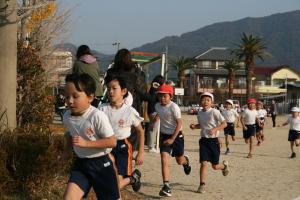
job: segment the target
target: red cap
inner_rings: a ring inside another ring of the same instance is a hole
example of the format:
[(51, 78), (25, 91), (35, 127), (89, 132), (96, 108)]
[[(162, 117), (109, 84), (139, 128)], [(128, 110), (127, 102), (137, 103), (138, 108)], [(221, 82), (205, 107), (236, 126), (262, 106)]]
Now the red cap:
[(161, 85), (158, 90), (157, 93), (167, 93), (171, 95), (172, 97), (174, 93), (173, 87), (164, 83), (164, 84)]
[(255, 98), (251, 98), (247, 100), (247, 103), (256, 103), (256, 99)]

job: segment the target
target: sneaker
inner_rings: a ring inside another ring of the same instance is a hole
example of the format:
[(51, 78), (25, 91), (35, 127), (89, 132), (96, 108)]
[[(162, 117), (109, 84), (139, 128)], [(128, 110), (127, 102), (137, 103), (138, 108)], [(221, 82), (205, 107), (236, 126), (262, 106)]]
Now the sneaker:
[(191, 168), (188, 156), (184, 155), (184, 156), (186, 159), (187, 163), (183, 165), (183, 168), (186, 175), (189, 175), (191, 171)]
[(296, 157), (296, 153), (294, 152), (293, 152), (290, 157), (291, 158), (295, 158)]
[(158, 149), (157, 151), (156, 148), (153, 147), (149, 149), (149, 152), (152, 153), (159, 153)]
[(223, 163), (225, 167), (222, 171), (223, 176), (227, 176), (229, 173), (228, 165), (229, 165), (228, 161), (225, 161), (224, 159)]
[(141, 176), (141, 172), (137, 169), (135, 169), (132, 173), (132, 175), (131, 175), (133, 179), (134, 180), (132, 184), (131, 183), (133, 191), (138, 192), (140, 190), (141, 186), (141, 182), (140, 180)]
[(229, 148), (227, 148), (226, 152), (225, 150), (225, 155), (230, 155), (231, 153)]
[(202, 194), (206, 192), (205, 189), (205, 183), (201, 183), (196, 192), (198, 193), (202, 193)]
[(159, 194), (161, 196), (171, 197), (172, 196), (171, 192), (171, 188), (166, 185), (164, 185), (160, 191)]

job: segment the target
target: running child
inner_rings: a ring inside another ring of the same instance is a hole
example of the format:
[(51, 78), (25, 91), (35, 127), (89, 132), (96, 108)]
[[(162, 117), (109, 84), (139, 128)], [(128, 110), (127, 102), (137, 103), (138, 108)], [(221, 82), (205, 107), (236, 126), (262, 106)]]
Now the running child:
[(70, 176), (64, 196), (65, 200), (78, 200), (86, 197), (91, 187), (93, 187), (98, 199), (111, 199), (115, 200), (120, 198), (117, 175), (114, 165), (110, 156), (111, 148), (116, 147), (116, 139), (112, 128), (106, 115), (101, 111), (90, 105), (93, 101), (96, 89), (95, 82), (88, 74), (82, 73), (84, 74), (71, 74), (66, 76), (66, 81), (65, 92), (66, 100), (69, 110), (66, 111), (64, 115), (63, 122), (69, 132), (66, 133), (67, 143), (63, 156), (63, 159), (70, 155), (72, 146), (77, 157), (71, 170)]
[(141, 184), (140, 180), (141, 172), (136, 168), (132, 173), (132, 155), (133, 153), (131, 144), (128, 140), (131, 134), (131, 127), (135, 127), (134, 128), (138, 137), (139, 145), (138, 152), (135, 158), (135, 164), (140, 166), (143, 162), (144, 142), (144, 132), (141, 123), (144, 119), (140, 117), (138, 112), (131, 106), (126, 104), (123, 100), (127, 96), (128, 92), (125, 80), (118, 76), (110, 76), (104, 79), (107, 87), (109, 103), (100, 104), (99, 109), (107, 115), (112, 126), (117, 140), (117, 146), (113, 148), (112, 152), (111, 152), (114, 157), (118, 172), (120, 189), (130, 184), (135, 192), (139, 191)]
[(226, 121), (227, 125), (224, 129), (225, 139), (226, 148), (225, 155), (229, 155), (231, 153), (229, 147), (229, 136), (231, 136), (232, 141), (235, 141), (235, 129), (234, 124), (236, 120), (239, 116), (239, 115), (235, 109), (233, 109), (233, 101), (229, 99), (230, 100), (226, 100), (225, 107), (225, 108), (222, 112), (222, 114), (224, 117)]
[(260, 101), (258, 101), (256, 105), (257, 112), (257, 116), (258, 120), (256, 124), (256, 132), (257, 146), (259, 146), (264, 140), (264, 136), (263, 132), (265, 121), (267, 116), (267, 112), (263, 107), (263, 103)]
[(170, 178), (169, 161), (169, 155), (175, 158), (178, 165), (182, 165), (186, 175), (189, 175), (191, 171), (191, 168), (188, 157), (184, 155), (184, 137), (182, 133), (182, 121), (180, 107), (171, 100), (173, 96), (173, 87), (164, 83), (159, 87), (158, 92), (159, 103), (155, 104), (155, 109), (160, 120), (160, 149), (162, 169), (163, 186), (159, 193), (160, 196), (172, 196), (171, 189), (169, 182)]
[(295, 158), (296, 156), (296, 154), (294, 150), (294, 145), (299, 146), (300, 142), (300, 115), (299, 117), (300, 109), (297, 107), (293, 107), (291, 110), (291, 114), (288, 118), (288, 120), (284, 123), (277, 126), (280, 127), (290, 124), (290, 128), (288, 137), (288, 141), (290, 141), (290, 145), (292, 153), (290, 157), (291, 158)]
[(247, 109), (244, 110), (241, 115), (241, 122), (243, 129), (243, 138), (245, 139), (245, 143), (248, 144), (249, 144), (249, 152), (247, 156), (247, 158), (252, 158), (253, 146), (254, 138), (256, 131), (256, 124), (257, 120), (256, 99), (252, 98), (251, 98), (247, 100)]
[(201, 105), (203, 109), (199, 111), (197, 116), (198, 124), (190, 124), (190, 129), (201, 129), (201, 137), (199, 141), (199, 147), (200, 145), (199, 153), (201, 166), (200, 167), (200, 184), (197, 190), (198, 193), (206, 193), (205, 186), (206, 175), (207, 165), (210, 161), (214, 170), (222, 170), (222, 175), (227, 176), (229, 172), (228, 167), (228, 162), (223, 160), (223, 163), (219, 163), (220, 153), (220, 147), (218, 138), (219, 136), (219, 131), (226, 127), (226, 122), (220, 111), (212, 107), (213, 102), (214, 98), (212, 94), (208, 92), (204, 92), (200, 97)]

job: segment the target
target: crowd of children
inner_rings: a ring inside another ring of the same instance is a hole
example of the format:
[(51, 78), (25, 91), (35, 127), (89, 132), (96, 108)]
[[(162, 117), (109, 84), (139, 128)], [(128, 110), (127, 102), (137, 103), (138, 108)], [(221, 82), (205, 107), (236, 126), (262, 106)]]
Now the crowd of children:
[[(144, 131), (141, 124), (143, 119), (133, 107), (125, 103), (124, 99), (129, 95), (125, 80), (119, 76), (112, 76), (104, 81), (107, 87), (109, 103), (100, 104), (98, 108), (91, 106), (95, 95), (95, 81), (87, 74), (71, 74), (66, 76), (65, 96), (68, 109), (64, 115), (63, 122), (67, 130), (66, 136), (67, 140), (65, 149), (62, 159), (67, 158), (70, 154), (70, 149), (74, 150), (76, 156), (65, 192), (64, 199), (80, 199), (86, 196), (92, 187), (99, 199), (120, 199), (120, 189), (130, 184), (134, 191), (139, 191), (141, 184), (141, 172), (137, 169), (133, 170), (132, 160), (133, 154), (132, 148), (128, 139), (131, 134), (137, 134), (139, 143), (137, 153), (134, 159), (136, 166), (143, 165), (144, 143)], [(249, 146), (248, 158), (253, 157), (253, 144), (256, 136), (257, 145), (261, 145), (265, 138), (263, 132), (264, 125), (267, 114), (263, 107), (263, 103), (252, 98), (247, 100), (247, 108), (239, 115), (230, 99), (226, 100), (225, 107), (222, 111), (214, 108), (214, 95), (205, 91), (200, 97), (200, 103), (202, 108), (197, 115), (198, 124), (190, 123), (190, 129), (201, 129), (199, 133), (199, 144), (200, 180), (197, 192), (202, 193), (206, 192), (207, 166), (209, 161), (214, 170), (220, 170), (225, 177), (229, 172), (228, 160), (220, 162), (221, 144), (220, 133), (224, 130), (226, 148), (225, 155), (230, 155), (229, 140), (235, 141), (235, 121), (240, 118), (243, 130), (243, 137)], [(159, 192), (160, 196), (172, 196), (170, 181), (170, 175), (169, 156), (174, 157), (178, 165), (182, 165), (185, 174), (189, 175), (191, 171), (190, 161), (184, 150), (184, 135), (182, 131), (182, 118), (179, 106), (172, 101), (174, 93), (173, 87), (162, 82), (157, 87), (156, 93), (159, 100), (154, 105), (152, 120), (153, 124), (160, 119), (160, 143), (161, 169), (163, 185)], [(291, 158), (297, 157), (293, 147), (299, 145), (300, 123), (300, 108), (294, 107), (291, 110), (291, 115), (286, 122), (277, 126), (279, 127), (290, 124), (289, 139), (291, 146)]]

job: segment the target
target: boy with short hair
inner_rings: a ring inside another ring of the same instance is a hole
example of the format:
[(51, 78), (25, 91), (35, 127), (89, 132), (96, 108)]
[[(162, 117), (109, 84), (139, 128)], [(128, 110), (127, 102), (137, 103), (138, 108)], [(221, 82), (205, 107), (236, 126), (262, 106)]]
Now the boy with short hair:
[(290, 128), (288, 137), (288, 141), (290, 141), (290, 145), (292, 153), (290, 157), (291, 158), (295, 158), (296, 156), (296, 154), (294, 150), (294, 145), (299, 146), (300, 142), (300, 115), (299, 117), (300, 109), (297, 107), (293, 107), (291, 110), (291, 114), (288, 118), (288, 120), (284, 123), (277, 126), (280, 127), (290, 124)]
[(107, 87), (107, 91), (108, 95), (109, 103), (100, 104), (99, 109), (107, 115), (110, 122), (113, 128), (115, 135), (117, 139), (117, 146), (113, 148), (111, 153), (114, 157), (118, 172), (120, 189), (121, 189), (128, 185), (131, 185), (133, 190), (136, 192), (140, 190), (141, 184), (140, 180), (141, 176), (141, 172), (136, 168), (132, 173), (132, 146), (128, 139), (131, 135), (131, 131), (132, 127), (133, 127), (138, 137), (139, 145), (138, 152), (135, 158), (136, 165), (142, 165), (143, 161), (144, 145), (144, 131), (141, 124), (143, 118), (139, 116), (139, 114), (132, 106), (128, 105), (124, 102), (124, 98), (128, 95), (128, 91), (126, 82), (123, 77), (117, 76), (110, 76), (105, 79), (105, 83)]
[(234, 109), (233, 108), (233, 101), (229, 99), (227, 99), (225, 104), (225, 108), (222, 112), (222, 114), (224, 117), (226, 121), (227, 125), (224, 129), (225, 139), (226, 148), (225, 155), (229, 155), (230, 154), (229, 143), (229, 136), (231, 136), (233, 142), (234, 140), (235, 142), (235, 131), (234, 124), (236, 120), (239, 116), (236, 110)]
[(218, 109), (212, 108), (213, 100), (214, 99), (212, 94), (208, 92), (204, 92), (200, 97), (201, 105), (203, 109), (199, 111), (197, 116), (198, 124), (190, 124), (190, 129), (201, 129), (201, 137), (199, 141), (199, 147), (200, 145), (199, 153), (201, 166), (200, 167), (200, 184), (197, 191), (199, 193), (205, 193), (205, 182), (206, 176), (207, 162), (211, 162), (213, 170), (222, 170), (222, 175), (227, 176), (229, 172), (228, 169), (228, 162), (224, 161), (220, 165), (219, 161), (220, 153), (220, 149), (218, 137), (219, 135), (219, 131), (226, 127), (226, 121)]
[(170, 175), (169, 172), (169, 157), (170, 153), (175, 158), (178, 165), (183, 165), (183, 168), (186, 175), (189, 175), (191, 171), (191, 168), (188, 157), (184, 155), (184, 137), (182, 133), (182, 123), (180, 107), (172, 101), (171, 101), (174, 92), (172, 86), (163, 84), (159, 87), (158, 92), (159, 103), (155, 104), (155, 109), (160, 120), (160, 149), (162, 169), (163, 186), (159, 193), (160, 196), (172, 196), (171, 189), (169, 182)]
[(256, 122), (258, 121), (257, 116), (256, 103), (256, 99), (252, 98), (251, 98), (247, 100), (247, 104), (248, 108), (244, 110), (242, 114), (241, 115), (241, 122), (243, 129), (243, 138), (245, 139), (245, 143), (248, 144), (249, 144), (249, 152), (247, 156), (247, 158), (252, 158), (253, 144), (254, 137), (256, 132)]
[(86, 197), (91, 187), (93, 187), (98, 199), (108, 199), (115, 200), (120, 198), (117, 176), (112, 158), (110, 156), (111, 148), (116, 147), (116, 139), (112, 128), (106, 115), (101, 111), (91, 105), (94, 98), (96, 89), (95, 82), (89, 75), (84, 73), (79, 75), (77, 74), (66, 75), (66, 81), (65, 92), (66, 100), (69, 110), (66, 111), (64, 115), (63, 122), (68, 131), (66, 134), (67, 140), (67, 144), (63, 155), (63, 159), (70, 155), (70, 150), (73, 148), (77, 157), (71, 170), (70, 176), (64, 196), (65, 200), (78, 200)]

